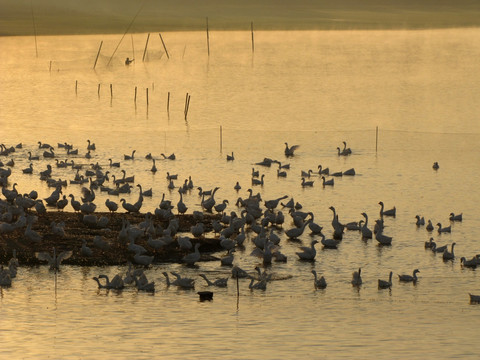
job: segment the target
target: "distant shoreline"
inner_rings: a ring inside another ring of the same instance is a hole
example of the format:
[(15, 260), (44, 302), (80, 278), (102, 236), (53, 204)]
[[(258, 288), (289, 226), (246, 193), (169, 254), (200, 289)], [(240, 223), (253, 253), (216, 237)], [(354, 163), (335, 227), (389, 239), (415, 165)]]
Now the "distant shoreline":
[(82, 35), (126, 33), (127, 28), (129, 33), (205, 31), (207, 19), (202, 13), (208, 14), (209, 31), (250, 31), (252, 22), (256, 31), (278, 31), (375, 30), (412, 30), (480, 27), (480, 1), (479, 5), (472, 8), (439, 7), (434, 9), (402, 8), (357, 9), (349, 7), (333, 8), (286, 6), (278, 8), (244, 9), (242, 13), (235, 14), (236, 9), (202, 9), (202, 12), (175, 8), (165, 12), (145, 8), (138, 18), (134, 18), (136, 11), (122, 9), (115, 13), (92, 12), (87, 14), (65, 10), (50, 13), (47, 8), (35, 9), (34, 16), (30, 10), (24, 8), (20, 11), (15, 11), (0, 13), (0, 36), (31, 36), (56, 35)]

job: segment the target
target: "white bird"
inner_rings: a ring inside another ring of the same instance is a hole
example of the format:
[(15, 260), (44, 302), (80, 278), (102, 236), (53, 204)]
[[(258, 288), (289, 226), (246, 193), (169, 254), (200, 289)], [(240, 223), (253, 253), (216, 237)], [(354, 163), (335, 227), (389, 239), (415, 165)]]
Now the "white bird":
[(312, 240), (311, 242), (311, 246), (309, 247), (303, 246), (299, 248), (303, 251), (299, 252), (296, 252), (300, 260), (308, 260), (310, 261), (315, 259), (316, 253), (315, 244), (319, 243), (318, 242), (317, 240)]
[(317, 272), (314, 270), (311, 271), (314, 276), (314, 285), (315, 289), (325, 289), (327, 286), (327, 284), (325, 279), (322, 275), (318, 280), (317, 277)]

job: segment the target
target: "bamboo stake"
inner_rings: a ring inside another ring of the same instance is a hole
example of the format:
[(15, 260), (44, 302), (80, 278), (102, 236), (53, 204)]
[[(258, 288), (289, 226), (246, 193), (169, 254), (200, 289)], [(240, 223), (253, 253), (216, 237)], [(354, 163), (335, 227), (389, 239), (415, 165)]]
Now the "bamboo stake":
[(103, 40), (102, 40), (99, 47), (96, 58), (94, 64), (93, 69), (95, 69), (100, 53), (103, 43)]
[(110, 86), (111, 100), (113, 97), (113, 87), (111, 83)]
[(97, 92), (98, 94), (99, 99), (100, 97), (100, 91), (101, 85), (99, 82)]
[(131, 34), (132, 49), (133, 55), (133, 59), (135, 59), (135, 50), (134, 45), (133, 34)]
[(137, 86), (135, 86), (134, 99), (135, 104), (136, 104), (137, 96)]
[(237, 312), (239, 309), (239, 279), (237, 275), (236, 279), (237, 293)]
[(146, 88), (146, 98), (147, 108), (149, 104), (149, 98), (148, 93), (149, 95), (149, 90), (150, 89)]
[(151, 33), (148, 33), (146, 42), (143, 55), (142, 61), (146, 60), (145, 59), (147, 48), (149, 40), (150, 34)]
[(378, 126), (376, 126), (376, 153), (378, 149)]
[(78, 80), (76, 80), (75, 85), (75, 94), (77, 95), (78, 84)]
[(162, 36), (160, 32), (159, 34), (160, 38), (166, 54), (168, 59), (169, 59), (169, 55), (165, 44)]
[(210, 56), (209, 38), (209, 33), (208, 20), (208, 16), (206, 19), (206, 26), (207, 42), (207, 48), (208, 56)]
[(50, 59), (49, 68), (49, 72), (51, 72), (52, 62)]
[(169, 109), (170, 97), (170, 92), (168, 92), (167, 99), (167, 113), (169, 113)]

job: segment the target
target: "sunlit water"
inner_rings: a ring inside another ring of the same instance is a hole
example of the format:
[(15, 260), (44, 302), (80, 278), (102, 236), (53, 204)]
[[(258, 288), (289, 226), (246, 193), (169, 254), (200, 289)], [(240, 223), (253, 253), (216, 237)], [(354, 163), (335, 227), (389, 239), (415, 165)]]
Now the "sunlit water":
[[(34, 161), (34, 175), (23, 175), (21, 169), (28, 167), (26, 151), (41, 155), (36, 142), (73, 143), (80, 155), (67, 157), (64, 150), (56, 149), (57, 158), (88, 164), (97, 162), (118, 177), (121, 171), (108, 169), (108, 158), (122, 163), (122, 168), (146, 189), (151, 187), (155, 196), (144, 201), (142, 211), (154, 211), (163, 193), (176, 204), (180, 195), (167, 189), (166, 172), (179, 175), (178, 186), (190, 175), (195, 185), (208, 189), (218, 186), (217, 201), (229, 199), (228, 211), (240, 211), (234, 204), (238, 196), (247, 197), (252, 166), (265, 175), (265, 185), (252, 187), (266, 200), (289, 195), (311, 212), (330, 238), (332, 213), (328, 208), (334, 205), (342, 222), (359, 221), (364, 210), (372, 222), (378, 217), (379, 201), (397, 209), (396, 219), (386, 219), (386, 234), (394, 237), (392, 247), (379, 247), (375, 240), (362, 241), (358, 232), (347, 232), (338, 250), (322, 250), (319, 243), (316, 263), (298, 262), (295, 252), (312, 239), (306, 230), (299, 243), (287, 241), (281, 229), (275, 230), (282, 237), (281, 250), (289, 257), (286, 264), (275, 263), (267, 270), (277, 277), (265, 291), (249, 291), (247, 280), (239, 280), (239, 300), (235, 279), (230, 279), (228, 289), (214, 289), (214, 302), (199, 302), (196, 292), (207, 288), (198, 274), (204, 272), (214, 279), (231, 273), (216, 262), (201, 263), (194, 269), (178, 264), (155, 264), (146, 275), (157, 283), (154, 296), (127, 289), (120, 293), (98, 290), (92, 277), (104, 272), (112, 276), (127, 267), (91, 268), (64, 266), (57, 278), (45, 267), (21, 268), (11, 288), (1, 290), (0, 354), (14, 358), (265, 358), (477, 358), (480, 350), (479, 334), (480, 306), (469, 304), (468, 292), (480, 294), (478, 271), (462, 268), (459, 259), (480, 253), (478, 207), (480, 124), (478, 120), (480, 33), (479, 29), (420, 31), (257, 32), (252, 55), (250, 32), (211, 32), (209, 58), (205, 33), (163, 33), (170, 59), (166, 57), (157, 34), (151, 35), (143, 63), (146, 34), (133, 35), (135, 63), (126, 68), (124, 58), (133, 57), (132, 38), (128, 34), (107, 66), (122, 35), (38, 38), (38, 59), (33, 37), (1, 38), (0, 142), (10, 146), (22, 142), (25, 148), (0, 161), (15, 160), (11, 179), (22, 193), (36, 188), (43, 198), (53, 191), (37, 178), (51, 160)], [(449, 212), (464, 213), (464, 222), (452, 224), (452, 234), (431, 233), (439, 245), (455, 243), (456, 260), (449, 262), (423, 248), (430, 234), (414, 225), (417, 213), (447, 227)], [(318, 175), (312, 188), (301, 188), (300, 170), (316, 170), (319, 163), (335, 172), (355, 167), (356, 177), (335, 178), (334, 188), (322, 187)], [(162, 272), (173, 270), (197, 278), (195, 292), (167, 288)], [(251, 271), (260, 260), (249, 255), (253, 248), (250, 233), (245, 250), (236, 251), (235, 264)], [(276, 165), (265, 169), (252, 164), (268, 157), (292, 164), (286, 179), (276, 177)], [(396, 274), (412, 272), (416, 267), (421, 270), (417, 285), (399, 283)], [(195, 190), (183, 198), (190, 211), (200, 210), (200, 199)], [(312, 268), (327, 278), (327, 290), (314, 290)], [(364, 283), (359, 291), (350, 285), (351, 273), (361, 266)], [(392, 290), (377, 290), (377, 278), (386, 279), (390, 271), (394, 272)], [(294, 158), (284, 158), (284, 142), (301, 145)], [(344, 139), (353, 150), (352, 156), (338, 157), (336, 149)], [(54, 178), (73, 179), (73, 171), (54, 167)], [(88, 138), (97, 144), (91, 160), (84, 159)], [(159, 171), (152, 175), (146, 153), (153, 153)], [(80, 196), (79, 185), (69, 185), (63, 192)], [(123, 198), (132, 203), (139, 197), (137, 187)], [(98, 208), (104, 210), (105, 194), (97, 193)], [(187, 120), (184, 115), (186, 93), (191, 96)], [(175, 161), (161, 160), (161, 153), (177, 155)], [(96, 69), (92, 70), (101, 40), (103, 45)], [(232, 189), (237, 180), (243, 186), (238, 194)], [(122, 160), (135, 149), (135, 161)], [(233, 151), (236, 159), (231, 163), (224, 158)], [(437, 172), (431, 168), (435, 160), (441, 165)], [(288, 215), (283, 229), (292, 228)]]

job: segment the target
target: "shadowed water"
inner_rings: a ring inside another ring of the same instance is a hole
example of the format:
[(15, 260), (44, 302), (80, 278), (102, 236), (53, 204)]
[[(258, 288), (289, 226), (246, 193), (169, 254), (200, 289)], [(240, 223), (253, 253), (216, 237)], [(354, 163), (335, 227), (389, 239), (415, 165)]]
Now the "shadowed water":
[[(480, 131), (475, 96), (480, 84), (476, 60), (480, 54), (479, 30), (297, 32), (256, 32), (254, 56), (248, 32), (212, 32), (208, 59), (204, 33), (164, 33), (170, 57), (167, 61), (160, 40), (151, 36), (145, 62), (141, 62), (147, 34), (134, 34), (135, 62), (126, 68), (124, 58), (132, 55), (131, 40), (127, 35), (108, 68), (106, 64), (121, 36), (38, 37), (39, 59), (35, 58), (34, 40), (30, 37), (0, 38), (5, 55), (0, 67), (0, 142), (10, 146), (22, 142), (24, 147), (0, 161), (15, 160), (9, 185), (16, 181), (22, 194), (36, 188), (42, 199), (53, 191), (37, 178), (49, 162), (54, 168), (54, 178), (73, 179), (73, 170), (56, 168), (52, 160), (42, 159), (34, 163), (34, 175), (23, 175), (21, 169), (28, 167), (27, 151), (41, 155), (37, 141), (53, 144), (58, 158), (84, 164), (98, 163), (118, 177), (121, 170), (108, 168), (108, 158), (116, 161), (146, 189), (152, 188), (154, 196), (145, 200), (141, 211), (154, 211), (163, 193), (176, 204), (179, 198), (177, 190), (167, 190), (166, 172), (179, 175), (177, 187), (190, 175), (195, 185), (207, 189), (220, 186), (215, 200), (229, 199), (228, 211), (241, 212), (234, 204), (239, 195), (245, 199), (249, 187), (267, 201), (287, 194), (303, 205), (303, 211), (312, 211), (328, 238), (332, 235), (330, 206), (334, 206), (342, 223), (360, 220), (362, 211), (368, 213), (370, 228), (379, 216), (379, 201), (397, 209), (396, 219), (385, 218), (385, 234), (393, 237), (392, 247), (380, 247), (375, 240), (363, 241), (357, 231), (347, 231), (337, 250), (323, 250), (318, 243), (316, 262), (299, 262), (295, 253), (312, 239), (307, 230), (297, 243), (287, 240), (283, 230), (293, 227), (287, 212), (284, 226), (274, 231), (281, 237), (281, 250), (289, 260), (266, 268), (278, 280), (268, 283), (266, 291), (249, 291), (248, 280), (240, 279), (238, 308), (236, 279), (230, 279), (227, 289), (214, 289), (214, 302), (199, 302), (196, 291), (208, 289), (198, 273), (206, 273), (212, 279), (230, 275), (231, 269), (216, 262), (199, 263), (196, 269), (177, 264), (156, 264), (145, 272), (156, 284), (156, 294), (143, 294), (129, 287), (122, 292), (98, 290), (92, 276), (125, 272), (126, 267), (92, 268), (64, 266), (57, 277), (44, 266), (20, 268), (11, 288), (1, 289), (1, 337), (4, 356), (34, 358), (147, 358), (158, 357), (181, 358), (368, 358), (430, 358), (477, 357), (479, 306), (469, 304), (468, 293), (480, 294), (478, 271), (461, 267), (459, 259), (480, 253), (478, 207), (479, 149)], [(316, 172), (319, 163), (333, 171), (356, 170), (357, 176), (336, 178), (333, 188), (321, 186), (321, 179), (315, 174), (313, 188), (301, 188), (301, 170)], [(448, 226), (450, 212), (463, 213), (464, 222), (452, 223), (452, 234), (439, 234), (415, 226), (415, 214)], [(174, 270), (197, 279), (194, 292), (167, 287), (162, 272)], [(251, 272), (261, 260), (251, 255), (253, 235), (249, 233), (244, 250), (237, 250), (234, 263)], [(455, 243), (456, 260), (448, 262), (423, 247), (431, 235), (439, 245)], [(286, 178), (276, 178), (277, 166), (265, 168), (254, 165), (266, 156), (292, 165)], [(183, 196), (189, 212), (201, 209), (197, 190)], [(410, 273), (416, 268), (420, 269), (417, 285), (399, 283), (397, 274)], [(312, 268), (327, 278), (326, 290), (314, 290)], [(359, 291), (351, 286), (351, 273), (361, 267), (364, 284)], [(387, 279), (390, 271), (394, 272), (392, 290), (377, 290), (377, 279)], [(264, 174), (264, 186), (251, 186), (251, 167)], [(284, 158), (284, 142), (301, 145), (293, 158)], [(80, 155), (68, 156), (56, 143), (73, 143)], [(345, 140), (354, 154), (338, 157), (336, 148)], [(97, 145), (91, 159), (84, 159), (88, 138)], [(68, 185), (64, 192), (80, 196), (80, 185)], [(144, 158), (148, 152), (156, 158), (157, 174), (151, 172), (152, 161)], [(104, 44), (95, 72), (92, 68), (101, 40)], [(139, 197), (137, 188), (123, 197), (133, 203)], [(97, 208), (104, 210), (105, 194), (97, 193)], [(184, 115), (186, 92), (191, 96), (187, 120)], [(176, 161), (162, 160), (161, 153), (176, 155)], [(135, 149), (137, 157), (132, 161), (122, 160)], [(226, 162), (226, 155), (234, 151), (235, 161)], [(238, 193), (232, 188), (238, 180), (242, 187)], [(431, 169), (435, 160), (441, 165), (438, 171)], [(170, 91), (170, 112), (165, 111)], [(146, 106), (146, 87), (150, 98)]]

